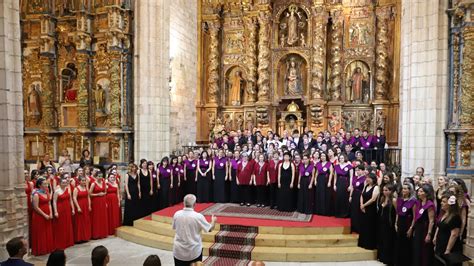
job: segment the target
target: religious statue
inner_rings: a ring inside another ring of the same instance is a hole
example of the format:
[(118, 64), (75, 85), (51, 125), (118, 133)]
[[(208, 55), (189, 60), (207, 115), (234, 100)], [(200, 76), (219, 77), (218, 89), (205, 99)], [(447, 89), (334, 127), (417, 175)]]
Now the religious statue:
[(285, 76), (285, 95), (300, 95), (302, 92), (302, 84), (301, 80), (300, 67), (297, 63), (294, 57), (291, 57), (289, 61), (287, 63), (287, 70)]
[(231, 131), (233, 129), (232, 126), (232, 119), (230, 114), (229, 113), (225, 113), (224, 118), (224, 127), (226, 131)]
[(280, 46), (283, 47), (285, 46), (285, 41), (286, 37), (284, 33), (282, 33), (280, 39)]
[(288, 22), (288, 33), (287, 42), (290, 46), (295, 44), (298, 40), (298, 29), (297, 31), (298, 23), (298, 18), (302, 19), (301, 13), (297, 12), (297, 6), (293, 5), (292, 5), (288, 8), (289, 12), (286, 13), (286, 17), (288, 18), (287, 24)]
[(76, 82), (77, 74), (76, 76), (75, 66), (72, 64), (67, 66), (67, 68), (63, 70), (63, 82), (62, 80), (64, 95), (64, 100), (67, 102), (75, 102), (77, 99), (77, 89)]
[(352, 112), (348, 111), (350, 112), (343, 112), (342, 117), (344, 120), (344, 128), (348, 131), (350, 131), (354, 129), (355, 127), (355, 118), (356, 120), (355, 114), (356, 113)]
[(351, 102), (357, 103), (361, 103), (363, 100), (363, 88), (364, 84), (367, 80), (367, 79), (362, 72), (360, 67), (357, 67), (354, 72), (350, 80), (351, 91), (350, 98)]
[(329, 127), (329, 129), (331, 133), (335, 134), (337, 132), (339, 124), (339, 116), (337, 112), (335, 111), (333, 112), (332, 112), (329, 118), (329, 123), (328, 121)]
[(40, 84), (32, 84), (28, 93), (27, 101), (28, 111), (28, 116), (40, 116), (41, 114), (41, 110), (40, 89)]
[(97, 88), (96, 88), (94, 96), (95, 98), (96, 111), (105, 113), (106, 109), (106, 93), (102, 85), (101, 84), (97, 84)]
[(304, 34), (302, 32), (300, 35), (300, 42), (302, 47), (306, 47), (306, 43)]
[(292, 116), (290, 116), (287, 120), (285, 131), (286, 129), (289, 132), (293, 132), (296, 128), (297, 130), (296, 119)]
[(242, 130), (243, 128), (244, 121), (242, 116), (243, 115), (239, 114), (236, 120), (236, 127), (237, 127), (236, 129), (238, 130)]
[(241, 103), (241, 92), (243, 85), (243, 79), (241, 75), (241, 71), (237, 70), (231, 78), (229, 82), (230, 87), (229, 96), (229, 103), (232, 105), (240, 105)]

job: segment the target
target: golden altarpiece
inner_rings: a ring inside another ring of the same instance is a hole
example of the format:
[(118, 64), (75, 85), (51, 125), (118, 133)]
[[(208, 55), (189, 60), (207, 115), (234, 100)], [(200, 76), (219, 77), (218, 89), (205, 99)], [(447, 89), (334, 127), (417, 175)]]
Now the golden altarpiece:
[(334, 132), (343, 127), (349, 130), (356, 128), (366, 129), (372, 132), (378, 127), (384, 128), (389, 145), (398, 145), (399, 99), (400, 10), (400, 0), (290, 0), (201, 0), (199, 12), (200, 34), (199, 73), (200, 85), (197, 104), (198, 116), (198, 140), (206, 140), (213, 128), (246, 129), (256, 126), (264, 131), (271, 129), (281, 133), (285, 130), (309, 128), (316, 132), (327, 129)]
[(67, 150), (72, 161), (78, 161), (82, 150), (87, 149), (91, 151), (97, 163), (121, 162), (128, 161), (130, 156), (129, 152), (132, 144), (131, 87), (132, 64), (131, 55), (131, 42), (132, 16), (129, 0), (46, 0), (42, 1), (32, 0), (21, 0), (22, 63), (25, 133), (25, 160), (36, 160), (44, 154), (49, 154), (55, 160)]

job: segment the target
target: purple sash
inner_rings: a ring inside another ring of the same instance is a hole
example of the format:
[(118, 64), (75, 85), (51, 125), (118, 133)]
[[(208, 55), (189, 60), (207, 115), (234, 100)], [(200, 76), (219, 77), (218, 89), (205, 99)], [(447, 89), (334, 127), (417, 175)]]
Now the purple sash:
[(418, 201), (416, 205), (417, 206), (415, 216), (415, 222), (420, 218), (421, 218), (424, 213), (424, 212), (428, 211), (429, 208), (435, 208), (434, 203), (430, 200), (428, 200), (424, 206), (421, 206), (421, 201)]
[(210, 165), (211, 165), (211, 161), (210, 160), (206, 160), (200, 159), (199, 162), (199, 166), (201, 170), (205, 170), (209, 169)]
[(355, 176), (352, 181), (352, 187), (357, 190), (362, 191), (363, 188), (365, 183), (366, 178), (365, 174), (364, 176), (358, 176), (360, 177)]
[(161, 178), (170, 178), (171, 176), (171, 169), (172, 169), (169, 165), (165, 168), (162, 166), (159, 167), (160, 177)]
[(408, 200), (405, 200), (401, 198), (398, 198), (397, 201), (397, 214), (400, 216), (406, 216), (409, 214), (409, 210), (413, 208), (417, 201), (413, 198)]
[(196, 160), (190, 161), (191, 160), (186, 160), (184, 161), (186, 169), (189, 170), (195, 170), (197, 166), (197, 162)]
[(353, 167), (352, 168), (351, 164), (347, 164), (347, 165), (343, 167), (339, 164), (335, 166), (335, 171), (338, 176), (339, 177), (343, 177), (341, 176), (347, 177), (349, 176), (349, 172)]
[(232, 167), (232, 169), (237, 170), (238, 168), (239, 160), (237, 160), (233, 158), (233, 159), (230, 160), (231, 165)]
[(214, 168), (217, 169), (225, 169), (226, 164), (226, 160), (228, 160), (224, 157), (220, 158), (216, 157), (214, 159)]
[(370, 136), (369, 136), (366, 138), (362, 137), (361, 140), (361, 146), (365, 149), (369, 149), (371, 146), (372, 141), (372, 137)]
[(307, 167), (302, 163), (301, 162), (299, 169), (299, 173), (301, 177), (311, 177), (314, 169), (314, 165), (311, 163), (309, 163)]
[(329, 162), (326, 162), (323, 166), (322, 162), (318, 162), (316, 166), (318, 171), (318, 175), (323, 174), (327, 174), (329, 173), (330, 165), (331, 167), (331, 162), (327, 161)]

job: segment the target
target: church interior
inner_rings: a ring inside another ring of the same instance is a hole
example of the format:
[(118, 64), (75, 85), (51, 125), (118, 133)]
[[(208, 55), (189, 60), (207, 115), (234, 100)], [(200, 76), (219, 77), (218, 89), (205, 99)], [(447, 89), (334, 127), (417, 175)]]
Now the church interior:
[[(0, 261), (7, 258), (6, 243), (15, 236), (32, 237), (31, 212), (32, 194), (24, 193), (32, 180), (25, 181), (25, 172), (48, 169), (49, 162), (56, 173), (60, 167), (71, 174), (90, 166), (108, 177), (111, 168), (115, 170), (119, 198), (120, 220), (127, 205), (129, 166), (135, 162), (141, 170), (143, 158), (157, 168), (162, 167), (164, 157), (190, 159), (187, 154), (211, 150), (216, 159), (221, 149), (231, 159), (235, 148), (222, 148), (222, 137), (235, 138), (243, 147), (240, 138), (250, 133), (248, 153), (258, 164), (259, 157), (251, 149), (264, 144), (265, 160), (271, 161), (272, 151), (266, 149), (275, 134), (294, 143), (302, 162), (307, 148), (295, 140), (309, 135), (309, 142), (328, 136), (337, 137), (338, 156), (344, 153), (343, 139), (349, 141), (356, 131), (375, 139), (383, 135), (383, 160), (379, 160), (376, 144), (361, 149), (366, 164), (385, 164), (402, 190), (403, 179), (428, 178), (436, 198), (441, 179), (464, 184), (466, 196), (465, 231), (460, 252), (474, 259), (474, 218), (469, 197), (474, 187), (474, 56), (474, 2), (469, 0), (39, 0), (2, 0), (0, 4), (0, 90), (1, 123), (0, 146)], [(258, 219), (243, 212), (233, 219), (217, 201), (219, 193), (214, 191), (215, 205), (201, 200), (198, 190), (198, 204), (195, 209), (209, 218), (216, 211), (220, 230), (202, 235), (204, 265), (241, 265), (259, 260), (269, 265), (286, 265), (290, 262), (308, 265), (323, 262), (368, 263), (385, 262), (375, 250), (360, 247), (360, 236), (352, 231), (350, 219), (300, 214), (294, 202), (294, 217), (273, 218), (270, 209)], [(113, 235), (137, 253), (150, 252), (160, 254), (163, 265), (173, 264), (173, 214), (182, 208), (182, 198), (148, 213), (128, 226), (120, 221)], [(225, 243), (219, 252), (215, 250), (231, 225), (257, 227), (244, 232), (252, 240), (237, 239), (253, 247), (249, 250), (228, 251)], [(83, 249), (75, 247), (65, 249), (70, 265), (81, 265)], [(126, 258), (112, 252), (110, 265), (120, 265), (118, 257), (139, 266), (145, 258)], [(47, 257), (29, 254), (27, 261), (44, 266)], [(231, 252), (225, 263), (213, 257)], [(225, 178), (231, 175), (232, 163), (227, 161)], [(312, 162), (314, 152), (322, 156), (318, 146), (309, 154)], [(280, 161), (284, 161), (285, 148), (280, 147)], [(152, 190), (161, 187), (150, 181)], [(386, 193), (380, 184), (380, 198)], [(217, 180), (209, 183), (216, 190)], [(93, 242), (85, 252), (89, 255)]]

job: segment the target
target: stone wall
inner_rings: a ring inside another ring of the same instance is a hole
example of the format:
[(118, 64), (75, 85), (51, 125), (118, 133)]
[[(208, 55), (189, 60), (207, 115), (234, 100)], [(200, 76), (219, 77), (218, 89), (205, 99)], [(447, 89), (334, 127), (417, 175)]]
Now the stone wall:
[(190, 142), (194, 143), (196, 140), (196, 112), (197, 72), (198, 40), (197, 29), (197, 0), (175, 0), (171, 1), (170, 12), (170, 39), (171, 79), (171, 96), (170, 129), (171, 133), (170, 140), (170, 147), (171, 151), (179, 150), (183, 145), (187, 145)]
[(400, 125), (402, 153), (402, 176), (412, 176), (417, 166), (424, 166), (426, 175), (433, 176), (444, 175), (446, 162), (444, 129), (447, 122), (448, 49), (448, 34), (446, 10), (448, 1), (428, 0), (402, 0), (401, 55), (401, 121)]
[(135, 1), (135, 13), (134, 26), (135, 30), (134, 49), (134, 137), (134, 155), (135, 161), (144, 158), (158, 162), (164, 155), (168, 155), (170, 151), (170, 116), (169, 69), (170, 3), (175, 1), (161, 0), (154, 1)]
[(17, 236), (27, 236), (28, 233), (26, 196), (24, 192), (23, 161), (24, 155), (23, 146), (23, 119), (22, 96), (21, 63), (20, 30), (19, 5), (19, 1), (15, 0), (0, 0), (0, 121), (0, 258), (7, 258), (5, 247), (6, 242), (10, 239)]

